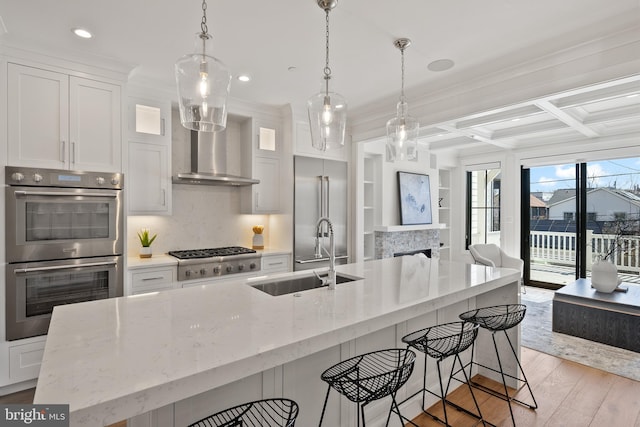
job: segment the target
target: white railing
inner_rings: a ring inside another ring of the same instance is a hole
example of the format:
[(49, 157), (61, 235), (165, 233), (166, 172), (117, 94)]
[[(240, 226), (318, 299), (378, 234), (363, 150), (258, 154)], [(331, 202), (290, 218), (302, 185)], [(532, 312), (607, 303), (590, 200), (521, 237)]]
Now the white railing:
[[(545, 262), (562, 265), (575, 265), (575, 259), (576, 237), (575, 233), (530, 231), (530, 257), (532, 262)], [(621, 236), (620, 241), (620, 247), (609, 257), (616, 265), (620, 271), (640, 272), (640, 236)], [(598, 256), (606, 254), (615, 241), (616, 235), (594, 234), (591, 230), (587, 230), (587, 241), (592, 243), (587, 245), (587, 269), (589, 269)]]

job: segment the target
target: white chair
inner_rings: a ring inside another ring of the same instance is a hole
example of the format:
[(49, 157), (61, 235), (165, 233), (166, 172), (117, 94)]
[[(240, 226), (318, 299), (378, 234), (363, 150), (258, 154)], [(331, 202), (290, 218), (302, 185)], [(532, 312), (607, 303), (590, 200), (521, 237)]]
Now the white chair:
[(501, 248), (494, 244), (475, 244), (469, 246), (469, 250), (476, 264), (479, 264), (494, 267), (498, 267), (511, 268), (519, 270), (521, 279), (522, 292), (526, 294), (526, 288), (522, 280), (524, 267), (524, 261), (519, 258), (512, 257), (506, 254)]

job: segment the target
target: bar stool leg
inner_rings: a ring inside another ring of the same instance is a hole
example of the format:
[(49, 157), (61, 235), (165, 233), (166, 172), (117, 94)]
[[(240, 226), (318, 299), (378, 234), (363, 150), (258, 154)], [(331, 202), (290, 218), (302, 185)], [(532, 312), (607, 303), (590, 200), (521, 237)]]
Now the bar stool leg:
[(437, 369), (438, 373), (439, 383), (441, 394), (441, 400), (443, 407), (444, 414), (445, 420), (445, 426), (449, 426), (447, 413), (446, 408), (446, 397), (444, 389), (443, 389), (441, 373), (440, 360), (438, 360), (437, 363)]
[(329, 395), (331, 388), (331, 386), (328, 386), (327, 392), (326, 395), (324, 402), (320, 420), (319, 425), (319, 427), (321, 427), (327, 404)]
[[(516, 426), (515, 420), (511, 405), (511, 397), (509, 396), (508, 389), (506, 384), (506, 380), (499, 353), (498, 348), (495, 337), (495, 331), (493, 331), (492, 334), (493, 343), (495, 348), (499, 369), (502, 378), (504, 389), (505, 394), (513, 424), (514, 427)], [(507, 338), (508, 340), (508, 335)]]
[(506, 331), (503, 331), (509, 344), (513, 354), (523, 378), (523, 381), (526, 385), (533, 401), (533, 405), (524, 402), (514, 398), (511, 399), (515, 401), (532, 409), (537, 409), (538, 405), (531, 388), (522, 366), (518, 358), (514, 347)]
[[(461, 368), (460, 370), (462, 371), (468, 388), (474, 402), (474, 404), (484, 426), (488, 424), (493, 426), (493, 424), (486, 422), (485, 421), (482, 417), (480, 408), (478, 403), (473, 392), (470, 379), (467, 375), (461, 360), (458, 353), (455, 357), (456, 357), (458, 361)], [(455, 365), (455, 360), (454, 362), (454, 367)]]

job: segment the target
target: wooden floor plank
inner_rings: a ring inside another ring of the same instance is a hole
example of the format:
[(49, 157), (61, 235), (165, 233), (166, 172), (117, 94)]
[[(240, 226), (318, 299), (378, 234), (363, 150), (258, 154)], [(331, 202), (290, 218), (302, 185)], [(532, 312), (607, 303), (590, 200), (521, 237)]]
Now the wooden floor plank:
[(631, 426), (638, 423), (637, 422), (640, 411), (640, 383), (623, 377), (615, 377), (614, 382), (609, 389), (605, 398), (594, 417), (590, 426)]

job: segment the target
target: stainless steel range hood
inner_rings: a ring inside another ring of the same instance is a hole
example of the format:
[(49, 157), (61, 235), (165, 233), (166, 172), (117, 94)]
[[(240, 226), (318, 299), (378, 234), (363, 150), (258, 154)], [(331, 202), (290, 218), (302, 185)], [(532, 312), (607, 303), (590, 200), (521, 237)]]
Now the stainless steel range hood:
[(202, 133), (195, 131), (191, 131), (191, 171), (186, 173), (179, 173), (173, 178), (173, 182), (177, 184), (244, 186), (257, 184), (261, 181), (255, 179), (227, 174), (227, 155), (226, 132)]

